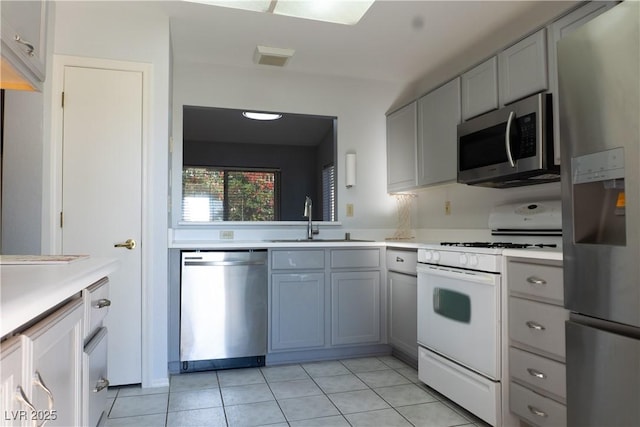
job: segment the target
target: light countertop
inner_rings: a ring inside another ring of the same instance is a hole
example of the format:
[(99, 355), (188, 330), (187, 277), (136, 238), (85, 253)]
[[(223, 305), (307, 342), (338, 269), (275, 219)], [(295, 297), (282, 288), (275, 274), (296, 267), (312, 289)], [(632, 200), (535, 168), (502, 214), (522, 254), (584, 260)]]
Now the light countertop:
[(3, 337), (64, 301), (100, 279), (112, 273), (118, 267), (118, 261), (114, 259), (102, 258), (87, 258), (65, 263), (39, 264), (0, 265), (0, 337)]

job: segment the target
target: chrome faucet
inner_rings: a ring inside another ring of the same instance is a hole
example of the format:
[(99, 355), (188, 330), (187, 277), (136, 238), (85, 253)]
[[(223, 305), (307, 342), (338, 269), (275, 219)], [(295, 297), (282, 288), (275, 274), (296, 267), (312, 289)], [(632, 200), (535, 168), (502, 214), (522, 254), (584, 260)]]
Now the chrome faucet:
[(312, 201), (310, 197), (306, 196), (305, 200), (303, 216), (308, 217), (307, 232), (307, 239), (310, 239), (309, 240), (313, 239), (312, 220)]

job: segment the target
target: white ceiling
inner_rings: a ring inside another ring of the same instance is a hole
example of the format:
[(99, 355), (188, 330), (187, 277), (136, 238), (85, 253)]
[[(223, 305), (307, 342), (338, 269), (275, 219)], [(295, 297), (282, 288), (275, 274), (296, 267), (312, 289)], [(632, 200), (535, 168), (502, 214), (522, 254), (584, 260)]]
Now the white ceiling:
[(574, 1), (412, 1), (377, 0), (357, 25), (350, 26), (179, 1), (159, 2), (170, 16), (174, 60), (178, 62), (200, 62), (242, 67), (274, 67), (254, 64), (253, 55), (257, 45), (296, 49), (295, 54), (285, 68), (291, 71), (344, 76), (405, 83), (411, 83), (448, 62), (457, 61), (469, 67), (520, 36), (544, 24), (574, 5)]

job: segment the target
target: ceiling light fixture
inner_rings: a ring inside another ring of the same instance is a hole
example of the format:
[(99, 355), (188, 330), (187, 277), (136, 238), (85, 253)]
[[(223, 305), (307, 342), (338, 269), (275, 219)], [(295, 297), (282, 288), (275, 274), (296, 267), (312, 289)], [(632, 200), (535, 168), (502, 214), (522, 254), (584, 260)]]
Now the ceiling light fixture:
[(298, 0), (296, 1), (286, 0), (184, 0), (187, 1), (212, 5), (288, 16), (321, 21), (349, 25), (354, 25), (358, 23), (374, 2), (374, 0)]
[(254, 59), (257, 64), (283, 67), (287, 64), (288, 60), (292, 57), (296, 50), (290, 49), (281, 48), (262, 46), (258, 45), (254, 55)]
[(269, 113), (255, 112), (245, 111), (241, 114), (245, 117), (254, 120), (268, 121), (280, 119), (282, 116), (282, 114), (274, 113)]

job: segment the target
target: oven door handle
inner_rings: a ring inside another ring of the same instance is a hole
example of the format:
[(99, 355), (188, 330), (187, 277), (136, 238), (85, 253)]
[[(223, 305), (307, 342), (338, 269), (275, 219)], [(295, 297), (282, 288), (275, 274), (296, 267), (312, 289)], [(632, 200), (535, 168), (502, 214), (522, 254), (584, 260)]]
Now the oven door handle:
[(433, 292), (433, 303), (434, 311), (437, 312), (440, 310), (440, 288), (435, 288)]
[(457, 280), (460, 280), (493, 286), (499, 285), (500, 275), (496, 274), (479, 271), (475, 271), (452, 268), (439, 267), (431, 265), (419, 264), (418, 263), (417, 270), (418, 277), (426, 275), (440, 277), (445, 277)]
[(511, 167), (514, 168), (516, 166), (512, 156), (511, 147), (510, 134), (512, 122), (516, 112), (512, 111), (509, 114), (506, 128), (505, 139), (505, 147), (508, 160)]

